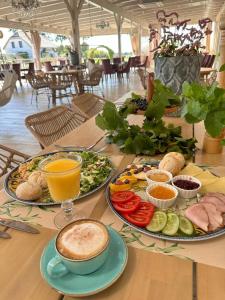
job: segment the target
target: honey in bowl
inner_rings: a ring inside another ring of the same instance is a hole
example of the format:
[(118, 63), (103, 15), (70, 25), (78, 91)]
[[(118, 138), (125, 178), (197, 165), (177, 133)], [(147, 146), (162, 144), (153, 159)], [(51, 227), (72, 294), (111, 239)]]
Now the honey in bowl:
[(165, 182), (169, 181), (170, 177), (169, 179), (169, 176), (163, 173), (151, 173), (153, 174), (149, 174), (148, 178), (152, 180), (152, 181), (161, 182)]
[(171, 189), (164, 186), (157, 186), (153, 187), (149, 192), (149, 195), (155, 198), (163, 200), (168, 200), (174, 198), (176, 196), (174, 191)]

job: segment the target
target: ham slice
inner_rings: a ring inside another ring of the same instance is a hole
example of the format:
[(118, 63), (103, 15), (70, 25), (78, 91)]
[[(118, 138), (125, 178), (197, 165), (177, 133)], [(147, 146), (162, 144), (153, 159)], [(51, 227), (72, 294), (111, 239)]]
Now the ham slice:
[(186, 209), (185, 214), (186, 217), (190, 220), (197, 226), (207, 232), (209, 229), (209, 218), (207, 212), (205, 208), (202, 204), (195, 204)]
[(219, 212), (224, 213), (225, 211), (225, 203), (221, 200), (218, 198), (214, 196), (208, 196), (208, 194), (206, 194), (202, 199), (201, 197), (200, 203), (209, 203), (214, 204)]
[(211, 192), (206, 194), (208, 195), (206, 196), (212, 196), (217, 198), (223, 202), (225, 205), (225, 195), (221, 193), (215, 193)]
[(220, 212), (217, 210), (215, 205), (210, 203), (204, 203), (200, 204), (203, 205), (208, 215), (209, 221), (209, 231), (213, 231), (219, 228), (223, 225), (223, 218), (221, 212)]

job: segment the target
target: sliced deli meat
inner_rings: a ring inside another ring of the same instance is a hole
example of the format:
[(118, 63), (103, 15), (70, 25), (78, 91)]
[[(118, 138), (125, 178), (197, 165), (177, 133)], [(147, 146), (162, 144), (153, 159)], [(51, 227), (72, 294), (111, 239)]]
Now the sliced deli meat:
[(200, 205), (203, 205), (208, 215), (209, 221), (209, 231), (213, 231), (219, 228), (223, 225), (223, 218), (221, 212), (219, 212), (214, 204), (208, 203), (203, 203)]
[(186, 209), (185, 214), (185, 216), (197, 226), (207, 232), (209, 229), (209, 218), (207, 212), (205, 208), (202, 204), (195, 204)]
[(208, 194), (206, 194), (202, 199), (201, 197), (200, 203), (210, 203), (215, 205), (218, 211), (222, 212), (220, 213), (225, 213), (225, 203), (221, 200), (218, 198), (214, 196), (208, 196)]
[(217, 193), (210, 192), (206, 194), (208, 195), (206, 196), (212, 196), (217, 198), (223, 202), (225, 205), (225, 194), (219, 193), (215, 192)]

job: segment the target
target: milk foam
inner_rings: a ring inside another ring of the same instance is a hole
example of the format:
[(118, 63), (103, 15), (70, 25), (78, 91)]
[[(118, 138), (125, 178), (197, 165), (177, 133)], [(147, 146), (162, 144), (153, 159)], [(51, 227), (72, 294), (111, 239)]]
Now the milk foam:
[(105, 228), (93, 222), (87, 222), (75, 224), (70, 228), (64, 232), (62, 234), (60, 238), (60, 252), (66, 256), (68, 255), (72, 258), (85, 258), (92, 257), (104, 248), (106, 244), (107, 240), (107, 234)]

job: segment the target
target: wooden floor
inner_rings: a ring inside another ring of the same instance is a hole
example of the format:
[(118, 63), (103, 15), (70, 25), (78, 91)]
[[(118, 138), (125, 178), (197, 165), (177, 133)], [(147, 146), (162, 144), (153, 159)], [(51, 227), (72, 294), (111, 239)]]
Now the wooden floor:
[[(38, 112), (43, 111), (48, 109), (48, 103), (46, 95), (39, 95), (38, 107), (36, 106), (35, 99), (31, 105), (31, 89), (24, 80), (22, 88), (18, 82), (17, 87), (17, 92), (15, 92), (13, 97), (9, 103), (5, 106), (0, 108), (0, 143), (23, 152), (31, 155), (36, 153), (40, 150), (40, 146), (25, 126), (24, 121), (25, 117)], [(121, 97), (126, 93), (131, 90), (138, 90), (142, 89), (141, 84), (139, 78), (136, 73), (132, 72), (130, 76), (130, 80), (127, 80), (126, 78), (118, 80), (116, 76), (104, 80), (101, 86), (101, 89), (104, 93), (106, 99), (114, 101)], [(97, 93), (101, 92), (98, 89)], [(67, 103), (67, 100), (64, 101)]]

